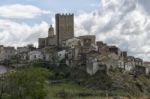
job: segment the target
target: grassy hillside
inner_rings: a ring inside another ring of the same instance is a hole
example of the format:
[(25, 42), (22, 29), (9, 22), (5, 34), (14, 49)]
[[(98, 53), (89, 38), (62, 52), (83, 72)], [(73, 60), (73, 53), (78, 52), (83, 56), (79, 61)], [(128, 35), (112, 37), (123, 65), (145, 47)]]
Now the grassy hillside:
[(82, 87), (78, 85), (69, 83), (62, 83), (64, 84), (50, 85), (47, 87), (48, 91), (48, 94), (47, 99), (92, 99), (90, 98), (95, 99), (104, 99), (105, 95), (105, 93), (99, 90), (94, 90)]
[(138, 77), (122, 71), (118, 69), (112, 70), (108, 73), (104, 71), (100, 71), (96, 73), (97, 74), (91, 76), (86, 73), (85, 68), (84, 66), (78, 66), (71, 68), (67, 66), (63, 65), (59, 65), (61, 66), (48, 66), (47, 69), (52, 73), (48, 80), (50, 83), (44, 88), (46, 88), (48, 93), (46, 99), (104, 99), (110, 97), (126, 97), (128, 99), (143, 99), (140, 97), (146, 97), (144, 96), (150, 97), (150, 76), (146, 76), (144, 75), (138, 76)]
[[(125, 95), (123, 91), (120, 90), (111, 92), (111, 95), (109, 92), (100, 90), (96, 90), (82, 87), (78, 85), (69, 83), (64, 83), (62, 84), (54, 85), (50, 85), (47, 87), (48, 93), (48, 97), (47, 95), (46, 99), (143, 99), (141, 98), (145, 96), (141, 96), (138, 97), (134, 96), (122, 96), (123, 94)], [(142, 98), (145, 99), (149, 99), (147, 98)]]
[[(138, 77), (134, 77), (133, 75), (129, 75), (128, 73), (124, 73), (117, 70), (113, 71), (110, 71), (108, 75), (102, 72), (99, 72), (92, 76), (85, 74), (81, 76), (80, 75), (79, 71), (68, 79), (71, 79), (71, 81), (63, 82), (65, 83), (55, 84), (49, 84), (48, 88), (47, 86), (48, 91), (48, 95), (47, 99), (106, 99), (109, 97), (112, 99), (112, 97), (124, 97), (124, 99), (142, 99), (141, 97), (149, 96), (150, 90), (150, 81), (149, 76), (146, 76), (142, 75)], [(73, 74), (76, 71), (72, 71)], [(81, 72), (81, 74), (83, 73), (85, 72)], [(77, 75), (78, 77), (78, 78), (76, 77)]]

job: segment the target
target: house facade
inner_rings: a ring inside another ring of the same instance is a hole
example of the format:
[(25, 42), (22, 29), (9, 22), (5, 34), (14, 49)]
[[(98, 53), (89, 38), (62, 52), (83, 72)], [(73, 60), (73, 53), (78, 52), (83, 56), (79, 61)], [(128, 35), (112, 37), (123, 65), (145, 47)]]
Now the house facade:
[(33, 51), (30, 51), (28, 54), (29, 58), (29, 62), (38, 61), (39, 60), (43, 60), (44, 58), (44, 56), (42, 52), (37, 50)]
[(11, 46), (8, 47), (0, 46), (0, 61), (9, 60), (16, 55), (16, 51), (14, 47), (9, 47)]

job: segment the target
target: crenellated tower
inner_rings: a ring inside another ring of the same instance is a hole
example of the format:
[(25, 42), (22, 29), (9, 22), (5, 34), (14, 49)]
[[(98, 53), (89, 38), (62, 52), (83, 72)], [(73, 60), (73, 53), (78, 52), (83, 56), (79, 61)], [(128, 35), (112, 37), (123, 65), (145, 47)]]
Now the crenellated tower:
[(72, 14), (57, 14), (55, 15), (56, 25), (56, 30), (57, 42), (57, 46), (61, 47), (63, 42), (74, 37), (74, 15)]

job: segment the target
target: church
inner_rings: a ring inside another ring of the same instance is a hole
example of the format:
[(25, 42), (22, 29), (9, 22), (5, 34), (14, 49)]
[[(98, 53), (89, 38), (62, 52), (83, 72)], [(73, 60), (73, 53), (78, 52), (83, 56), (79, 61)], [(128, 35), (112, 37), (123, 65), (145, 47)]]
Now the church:
[(64, 42), (69, 39), (74, 38), (74, 15), (72, 14), (57, 14), (55, 15), (56, 27), (56, 35), (55, 35), (53, 26), (51, 24), (48, 30), (48, 37), (44, 38), (39, 38), (39, 48), (52, 47), (61, 47), (63, 46), (63, 42)]

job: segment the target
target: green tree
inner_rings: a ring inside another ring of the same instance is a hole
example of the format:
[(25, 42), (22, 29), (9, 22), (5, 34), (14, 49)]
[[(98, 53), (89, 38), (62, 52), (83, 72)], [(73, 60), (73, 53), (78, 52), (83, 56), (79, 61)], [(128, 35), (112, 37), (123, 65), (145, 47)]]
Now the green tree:
[(6, 85), (4, 86), (6, 87), (0, 87), (1, 89), (1, 95), (0, 99), (44, 99), (44, 98), (47, 94), (45, 89), (45, 85), (48, 78), (50, 74), (48, 70), (46, 69), (40, 68), (36, 68), (30, 67), (32, 68), (27, 68), (15, 71), (7, 74), (3, 77), (3, 81), (2, 86)]

